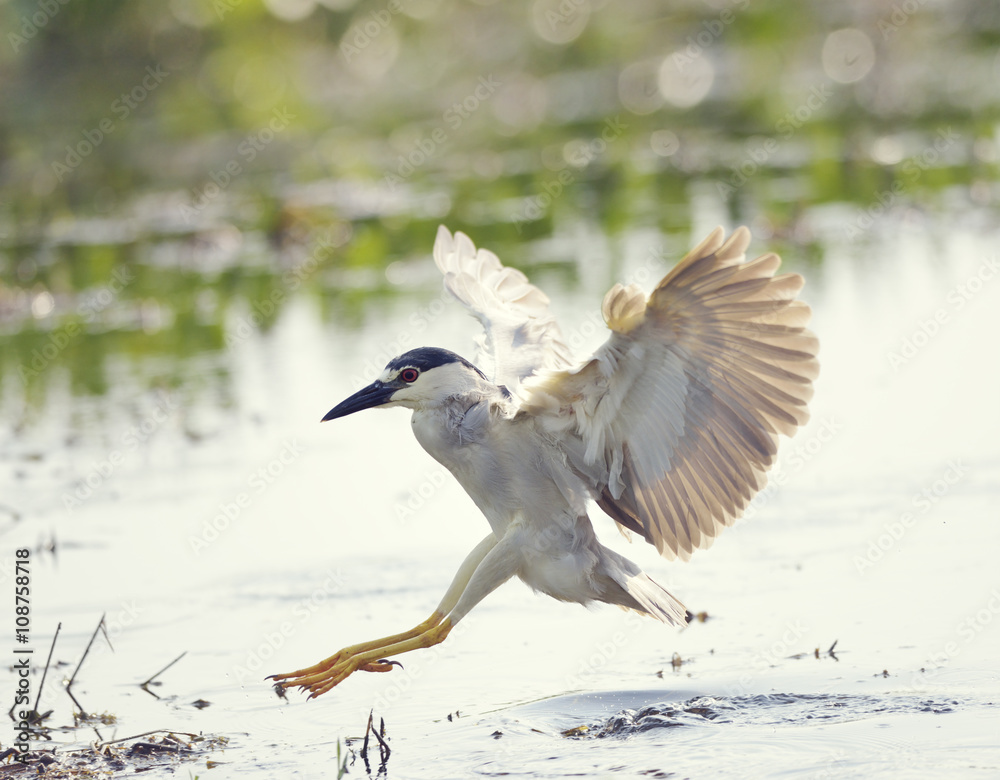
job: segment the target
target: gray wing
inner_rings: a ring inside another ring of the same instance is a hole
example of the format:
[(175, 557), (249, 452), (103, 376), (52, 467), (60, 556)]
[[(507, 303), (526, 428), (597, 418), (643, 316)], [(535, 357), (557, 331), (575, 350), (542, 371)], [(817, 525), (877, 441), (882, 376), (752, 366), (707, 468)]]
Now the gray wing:
[(466, 234), (457, 231), (454, 236), (442, 225), (438, 230), (433, 253), (436, 264), (443, 274), (446, 289), (479, 319), (486, 332), (478, 342), (480, 348), (479, 367), (499, 385), (503, 385), (516, 394), (522, 381), (541, 370), (564, 368), (570, 364), (569, 353), (556, 322), (549, 310), (549, 299), (518, 270), (503, 266), (494, 253), (476, 247)]
[(781, 260), (771, 253), (746, 263), (744, 252), (750, 241), (749, 230), (739, 227), (726, 242), (719, 227), (661, 281), (648, 299), (637, 287), (616, 285), (606, 296), (602, 308), (612, 336), (589, 360), (576, 369), (551, 373), (528, 384), (519, 414), (534, 416), (544, 431), (562, 444), (572, 467), (589, 482), (602, 508), (623, 527), (639, 533), (665, 556), (687, 559), (694, 549), (708, 547), (723, 527), (731, 525), (765, 483), (765, 474), (775, 461), (778, 434), (790, 435), (808, 419), (807, 405), (818, 370), (816, 338), (805, 328), (811, 310), (795, 298), (805, 282), (798, 274), (773, 275)]

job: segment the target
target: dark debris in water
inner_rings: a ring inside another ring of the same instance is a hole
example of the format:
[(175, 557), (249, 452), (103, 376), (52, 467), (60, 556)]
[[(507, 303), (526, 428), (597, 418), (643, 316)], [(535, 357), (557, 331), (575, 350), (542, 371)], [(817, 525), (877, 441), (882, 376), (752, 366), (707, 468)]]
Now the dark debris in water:
[(369, 715), (361, 751), (367, 773), (371, 776), (371, 766), (368, 755), (369, 747), (369, 736), (374, 736), (379, 748), (380, 763), (377, 774), (384, 777), (387, 767), (387, 763), (391, 753), (386, 732), (386, 726), (384, 718), (380, 718), (380, 727), (376, 729), (374, 723), (374, 713), (372, 709)]
[(681, 705), (665, 704), (655, 704), (636, 710), (626, 709), (615, 715), (602, 724), (578, 726), (563, 732), (563, 736), (576, 737), (594, 737), (623, 736), (644, 732), (652, 729), (677, 727), (685, 725), (696, 725), (705, 720), (715, 720), (722, 713), (702, 704), (705, 699), (695, 699)]
[[(111, 647), (104, 616), (102, 615), (76, 667), (65, 686), (66, 693), (75, 706), (72, 726), (54, 726), (46, 723), (53, 710), (40, 714), (36, 709), (50, 668), (58, 668), (70, 664), (52, 661), (62, 624), (58, 622), (41, 677), (35, 707), (21, 716), (28, 724), (28, 734), (35, 740), (52, 740), (51, 732), (74, 731), (82, 726), (91, 727), (99, 739), (86, 748), (78, 749), (62, 747), (21, 751), (12, 748), (0, 753), (0, 779), (43, 776), (47, 778), (110, 778), (147, 772), (163, 765), (173, 766), (180, 760), (191, 760), (226, 747), (229, 738), (160, 729), (118, 739), (104, 740), (99, 730), (100, 726), (115, 726), (118, 722), (117, 715), (107, 712), (98, 714), (87, 711), (73, 693), (73, 685), (98, 635), (102, 633)], [(184, 653), (140, 685), (146, 691), (149, 684), (160, 685), (154, 679), (183, 657)], [(197, 708), (208, 706), (209, 702), (200, 699), (193, 703)], [(209, 769), (215, 763), (206, 759)]]
[(835, 651), (837, 645), (840, 640), (834, 640), (831, 646), (824, 652), (817, 646), (812, 653), (803, 652), (788, 656), (789, 659), (798, 660), (809, 657), (812, 657), (819, 660), (826, 657), (832, 658), (835, 661), (839, 662), (839, 658)]
[[(671, 667), (674, 672), (678, 672), (683, 664), (692, 663), (692, 659), (688, 658), (686, 659), (681, 657), (679, 653), (674, 652), (670, 661)], [(656, 676), (662, 679), (664, 675), (664, 671), (661, 669), (656, 672)]]
[(0, 778), (25, 778), (42, 776), (56, 780), (75, 780), (79, 778), (131, 776), (164, 765), (174, 766), (178, 758), (189, 760), (226, 747), (227, 738), (167, 732), (158, 737), (156, 731), (151, 733), (112, 742), (96, 743), (89, 748), (81, 750), (35, 750), (19, 754), (14, 750), (8, 750), (0, 756)]
[(885, 697), (815, 694), (762, 694), (750, 696), (724, 697), (698, 697), (682, 703), (667, 702), (649, 705), (637, 710), (625, 709), (602, 722), (577, 726), (561, 732), (564, 737), (579, 738), (625, 737), (653, 730), (689, 726), (704, 726), (707, 722), (728, 723), (736, 725), (791, 725), (821, 721), (846, 722), (888, 713), (917, 712), (940, 714), (953, 712), (961, 704), (956, 700), (937, 701), (910, 697)]

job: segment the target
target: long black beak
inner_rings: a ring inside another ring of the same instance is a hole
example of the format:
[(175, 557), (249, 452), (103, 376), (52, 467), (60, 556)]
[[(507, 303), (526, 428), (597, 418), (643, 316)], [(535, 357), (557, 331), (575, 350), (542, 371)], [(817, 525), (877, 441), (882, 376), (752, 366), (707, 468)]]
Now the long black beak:
[(380, 381), (376, 381), (370, 385), (360, 390), (343, 401), (326, 414), (322, 419), (323, 422), (339, 418), (360, 411), (387, 403), (398, 388), (384, 384)]

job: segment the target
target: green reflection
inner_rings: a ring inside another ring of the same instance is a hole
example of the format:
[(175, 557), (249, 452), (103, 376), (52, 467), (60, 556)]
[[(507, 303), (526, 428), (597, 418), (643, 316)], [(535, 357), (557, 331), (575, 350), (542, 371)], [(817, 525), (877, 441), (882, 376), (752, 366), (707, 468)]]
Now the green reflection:
[[(52, 384), (65, 381), (75, 395), (104, 395), (124, 364), (147, 384), (227, 383), (226, 354), (240, 338), (267, 336), (295, 298), (308, 297), (331, 327), (346, 332), (363, 326), (372, 305), (426, 301), (433, 282), (392, 282), (391, 264), (427, 260), (437, 223), (467, 232), (516, 267), (558, 274), (571, 286), (582, 276), (575, 257), (538, 248), (581, 222), (612, 238), (643, 228), (682, 244), (707, 198), (733, 223), (755, 222), (792, 265), (823, 262), (823, 245), (813, 238), (789, 238), (817, 206), (845, 206), (844, 239), (864, 243), (866, 230), (890, 209), (913, 206), (939, 213), (953, 194), (993, 209), (997, 174), (996, 18), (974, 4), (854, 13), (822, 3), (606, 4), (599, 8), (557, 3), (550, 14), (523, 3), (407, 5), (385, 16), (385, 3), (139, 2), (13, 0), (0, 5), (0, 105), (0, 387), (35, 410), (44, 407)], [(221, 358), (207, 378), (193, 365), (205, 354)]]

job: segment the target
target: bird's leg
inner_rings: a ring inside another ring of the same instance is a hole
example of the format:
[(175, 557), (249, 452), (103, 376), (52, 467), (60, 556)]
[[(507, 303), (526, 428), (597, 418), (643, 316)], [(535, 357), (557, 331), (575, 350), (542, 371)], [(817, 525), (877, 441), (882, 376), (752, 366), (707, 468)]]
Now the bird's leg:
[(309, 686), (302, 681), (312, 678), (320, 678), (339, 664), (373, 651), (379, 659), (361, 664), (357, 668), (364, 671), (375, 672), (390, 671), (394, 665), (388, 662), (380, 662), (381, 657), (390, 655), (382, 650), (423, 635), (441, 624), (447, 614), (455, 607), (476, 569), (497, 542), (496, 537), (491, 533), (467, 556), (435, 611), (426, 620), (407, 631), (347, 647), (317, 664), (289, 673), (272, 675), (267, 679), (272, 679), (284, 686)]
[[(454, 625), (449, 618), (445, 617), (438, 624), (419, 635), (400, 642), (377, 648), (344, 658), (326, 670), (317, 673), (283, 681), (282, 687), (293, 685), (310, 691), (310, 699), (328, 691), (356, 671), (361, 670), (373, 671), (372, 666), (391, 668), (390, 662), (382, 660), (389, 656), (401, 654), (412, 650), (429, 647), (444, 641)], [(384, 670), (376, 668), (374, 672)]]
[(341, 682), (358, 669), (368, 669), (373, 664), (387, 666), (381, 659), (438, 644), (446, 638), (454, 626), (483, 598), (516, 573), (521, 561), (519, 553), (519, 541), (508, 534), (498, 542), (492, 535), (477, 546), (463, 564), (438, 609), (448, 608), (448, 612), (437, 624), (414, 636), (386, 645), (348, 655), (337, 654), (331, 667), (325, 662), (316, 666), (323, 667), (315, 673), (278, 675), (283, 686), (296, 686), (309, 690), (311, 698), (321, 695)]
[[(408, 631), (350, 646), (342, 649), (333, 655), (311, 666), (289, 673), (271, 675), (266, 679), (272, 679), (283, 684), (292, 685), (299, 683), (296, 681), (283, 682), (291, 678), (301, 678), (319, 674), (327, 671), (346, 659), (374, 650), (384, 647), (388, 647), (426, 632), (440, 623), (444, 616), (440, 611), (436, 610), (429, 618)], [(382, 672), (391, 670), (392, 664), (380, 664), (376, 662), (362, 667), (362, 671)]]

